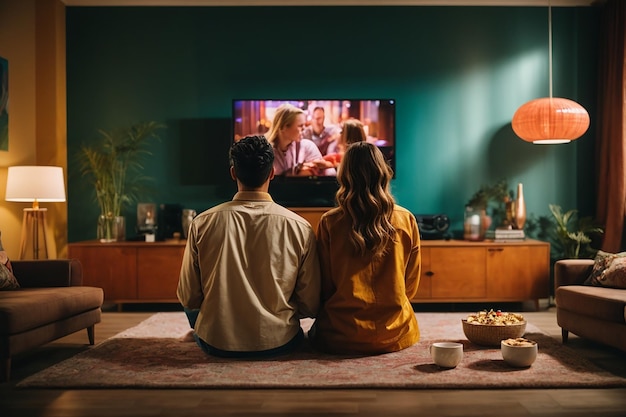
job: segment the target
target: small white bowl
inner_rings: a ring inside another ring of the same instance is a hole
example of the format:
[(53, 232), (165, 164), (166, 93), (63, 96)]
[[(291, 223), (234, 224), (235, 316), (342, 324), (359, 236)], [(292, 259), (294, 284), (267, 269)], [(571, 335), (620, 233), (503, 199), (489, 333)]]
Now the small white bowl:
[(515, 339), (507, 339), (501, 341), (501, 353), (504, 360), (508, 365), (515, 367), (530, 367), (536, 359), (538, 352), (538, 346), (536, 342), (521, 338), (517, 338)]

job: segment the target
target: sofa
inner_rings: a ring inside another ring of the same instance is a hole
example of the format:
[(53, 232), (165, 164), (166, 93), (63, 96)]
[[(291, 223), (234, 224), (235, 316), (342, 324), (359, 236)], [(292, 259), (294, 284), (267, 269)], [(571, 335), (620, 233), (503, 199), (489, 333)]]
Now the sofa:
[(599, 286), (583, 285), (594, 268), (594, 260), (588, 259), (569, 259), (556, 261), (554, 270), (555, 284), (555, 298), (557, 322), (562, 331), (562, 343), (567, 343), (569, 333), (626, 351), (626, 289), (612, 288)]
[(82, 286), (82, 266), (78, 260), (57, 259), (53, 260), (12, 260), (13, 273), (21, 288), (0, 291), (0, 381), (8, 381), (10, 377), (11, 358), (15, 355), (83, 329), (87, 330), (89, 344), (93, 345), (95, 324), (101, 322), (101, 309), (103, 302), (103, 289), (94, 287)]

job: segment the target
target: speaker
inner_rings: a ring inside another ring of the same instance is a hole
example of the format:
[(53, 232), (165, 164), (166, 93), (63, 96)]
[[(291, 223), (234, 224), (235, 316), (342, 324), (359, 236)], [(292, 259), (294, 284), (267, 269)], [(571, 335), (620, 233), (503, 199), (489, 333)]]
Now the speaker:
[(199, 119), (181, 119), (179, 123), (180, 164), (180, 179), (181, 185), (202, 185), (229, 186), (228, 196), (235, 192), (235, 186), (230, 174), (230, 169), (228, 153), (233, 140), (231, 118), (201, 118)]
[(443, 239), (451, 238), (447, 232), (450, 226), (450, 221), (447, 215), (443, 214), (436, 214), (434, 215), (415, 215), (416, 220), (417, 220), (421, 238), (426, 240)]
[(158, 225), (156, 238), (161, 241), (173, 237), (174, 233), (180, 233), (183, 237), (182, 220), (183, 207), (178, 204), (160, 204), (159, 206), (157, 220), (158, 218)]

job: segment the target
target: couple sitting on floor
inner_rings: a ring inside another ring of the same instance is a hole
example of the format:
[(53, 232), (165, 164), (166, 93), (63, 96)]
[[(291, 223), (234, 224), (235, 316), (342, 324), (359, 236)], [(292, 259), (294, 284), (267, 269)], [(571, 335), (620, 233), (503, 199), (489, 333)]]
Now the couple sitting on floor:
[(189, 333), (206, 353), (224, 357), (262, 357), (288, 353), (298, 346), (304, 337), (299, 318), (310, 317), (316, 319), (308, 335), (313, 347), (324, 352), (347, 354), (374, 354), (397, 351), (415, 344), (419, 339), (419, 329), (410, 301), (417, 291), (420, 272), (420, 244), (418, 227), (413, 214), (396, 204), (389, 190), (392, 173), (379, 149), (366, 142), (352, 144), (347, 149), (338, 170), (337, 206), (322, 215), (316, 234), (306, 220), (274, 202), (268, 192), (273, 175), (274, 149), (263, 136), (249, 136), (233, 144), (229, 152), (231, 177), (237, 182), (238, 190), (233, 199), (199, 214), (190, 225), (177, 292), (193, 330)]

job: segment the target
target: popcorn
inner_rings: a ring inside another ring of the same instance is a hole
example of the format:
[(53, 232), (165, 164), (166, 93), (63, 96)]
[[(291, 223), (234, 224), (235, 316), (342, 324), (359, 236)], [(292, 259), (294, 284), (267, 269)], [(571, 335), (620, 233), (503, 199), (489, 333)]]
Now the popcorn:
[(502, 344), (503, 343), (509, 346), (524, 347), (528, 347), (532, 346), (536, 344), (536, 342), (520, 337), (518, 338), (510, 338), (502, 341)]
[(506, 313), (499, 310), (495, 311), (492, 309), (489, 311), (484, 310), (475, 314), (469, 315), (467, 319), (467, 323), (479, 325), (491, 325), (500, 326), (520, 324), (525, 321), (522, 314), (514, 313)]

